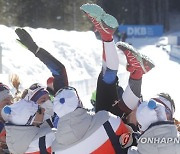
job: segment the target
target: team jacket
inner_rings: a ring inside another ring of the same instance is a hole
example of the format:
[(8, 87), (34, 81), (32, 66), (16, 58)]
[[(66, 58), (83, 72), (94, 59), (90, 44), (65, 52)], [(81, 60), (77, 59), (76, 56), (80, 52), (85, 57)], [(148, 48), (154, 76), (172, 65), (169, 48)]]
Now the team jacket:
[(128, 151), (128, 154), (179, 154), (180, 152), (180, 136), (176, 126), (172, 122), (166, 121), (162, 121), (164, 122), (158, 122), (153, 124), (142, 134), (138, 140), (138, 144), (137, 147), (132, 146)]
[(55, 137), (54, 133), (48, 123), (44, 122), (40, 127), (32, 126), (24, 126), (8, 124), (5, 125), (6, 133), (6, 140), (8, 147), (9, 151), (14, 154), (25, 154), (23, 153), (30, 154), (41, 154), (39, 153), (47, 154), (47, 152), (51, 152), (51, 147), (53, 140), (54, 142)]
[(122, 154), (124, 153), (119, 142), (119, 136), (124, 133), (128, 133), (130, 131), (129, 130), (120, 118), (110, 116), (109, 112), (105, 111), (100, 111), (93, 115), (88, 114), (86, 110), (81, 108), (79, 108), (74, 111), (62, 117), (61, 118), (58, 124), (57, 131), (55, 135), (55, 140), (52, 145), (52, 151), (56, 154), (68, 154), (72, 153), (85, 154), (113, 154), (118, 153)]

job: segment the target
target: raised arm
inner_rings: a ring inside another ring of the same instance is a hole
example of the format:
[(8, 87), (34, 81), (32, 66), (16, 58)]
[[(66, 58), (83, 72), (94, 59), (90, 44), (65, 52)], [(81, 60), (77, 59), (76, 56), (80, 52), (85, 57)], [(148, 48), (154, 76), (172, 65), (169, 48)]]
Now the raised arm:
[(44, 49), (39, 47), (38, 46), (34, 41), (30, 35), (25, 29), (17, 28), (15, 31), (19, 38), (18, 41), (22, 44), (37, 57), (45, 64), (52, 73), (52, 74), (54, 77), (54, 84), (53, 82), (54, 88), (54, 93), (55, 93), (61, 88), (65, 86), (68, 86), (68, 79), (65, 66), (48, 52)]

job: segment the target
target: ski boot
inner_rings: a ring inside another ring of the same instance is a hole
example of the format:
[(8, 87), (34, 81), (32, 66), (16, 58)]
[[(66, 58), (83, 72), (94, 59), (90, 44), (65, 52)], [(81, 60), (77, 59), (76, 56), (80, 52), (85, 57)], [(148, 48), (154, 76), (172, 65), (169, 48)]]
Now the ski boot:
[(112, 16), (108, 14), (99, 6), (95, 4), (85, 4), (80, 7), (80, 8), (88, 17), (94, 25), (96, 30), (99, 32), (103, 41), (112, 41), (113, 37), (113, 35), (118, 26), (118, 23), (116, 19)]
[(146, 56), (140, 53), (132, 46), (127, 43), (123, 42), (118, 42), (117, 41), (116, 46), (123, 51), (126, 57), (128, 65), (127, 63), (127, 69), (130, 73), (130, 77), (133, 79), (137, 80), (142, 78), (142, 75), (146, 73), (151, 70), (155, 66), (151, 59), (150, 59)]

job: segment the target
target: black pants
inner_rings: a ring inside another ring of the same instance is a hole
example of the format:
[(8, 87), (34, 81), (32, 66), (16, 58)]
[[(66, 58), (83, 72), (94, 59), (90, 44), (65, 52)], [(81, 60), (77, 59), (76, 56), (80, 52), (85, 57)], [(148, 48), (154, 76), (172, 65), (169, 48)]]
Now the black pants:
[(103, 80), (103, 77), (101, 72), (98, 78), (97, 85), (96, 93), (97, 91), (96, 98), (95, 112), (97, 112), (101, 110), (105, 110), (110, 112), (115, 115), (122, 117), (122, 115), (125, 113), (117, 106), (119, 105), (111, 106), (118, 100), (122, 100), (122, 95), (124, 91), (123, 88), (118, 86), (118, 76), (116, 79), (114, 83), (110, 84), (105, 83)]

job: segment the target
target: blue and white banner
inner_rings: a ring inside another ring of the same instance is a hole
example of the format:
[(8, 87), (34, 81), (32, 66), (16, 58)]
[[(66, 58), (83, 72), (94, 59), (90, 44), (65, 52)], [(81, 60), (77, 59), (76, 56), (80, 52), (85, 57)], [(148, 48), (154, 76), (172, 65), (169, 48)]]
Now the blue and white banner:
[(118, 29), (120, 33), (125, 32), (126, 32), (127, 36), (130, 37), (158, 37), (163, 35), (163, 25), (120, 25)]

